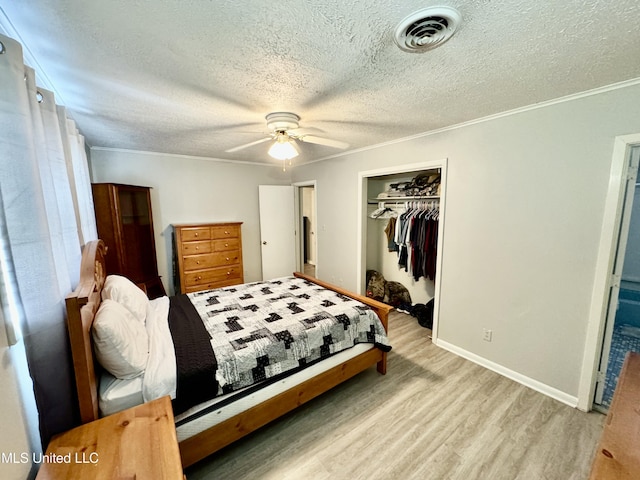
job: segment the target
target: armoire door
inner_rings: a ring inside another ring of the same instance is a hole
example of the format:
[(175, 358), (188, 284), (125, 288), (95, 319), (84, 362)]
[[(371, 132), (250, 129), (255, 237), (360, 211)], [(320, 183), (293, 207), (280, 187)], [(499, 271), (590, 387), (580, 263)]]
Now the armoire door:
[(135, 282), (141, 283), (151, 278), (157, 277), (157, 269), (150, 207), (149, 189), (129, 188), (119, 188), (118, 197), (121, 218), (123, 254), (128, 276)]

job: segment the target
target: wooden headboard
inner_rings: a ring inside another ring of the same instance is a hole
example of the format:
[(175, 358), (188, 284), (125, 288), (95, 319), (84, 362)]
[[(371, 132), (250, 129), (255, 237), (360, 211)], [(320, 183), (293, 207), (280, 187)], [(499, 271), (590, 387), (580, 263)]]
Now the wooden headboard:
[(82, 423), (87, 423), (99, 418), (98, 405), (98, 382), (92, 344), (91, 329), (93, 321), (101, 300), (101, 293), (106, 277), (106, 270), (105, 257), (107, 249), (102, 239), (88, 242), (83, 248), (79, 283), (75, 291), (66, 297), (67, 323), (70, 339), (81, 419)]

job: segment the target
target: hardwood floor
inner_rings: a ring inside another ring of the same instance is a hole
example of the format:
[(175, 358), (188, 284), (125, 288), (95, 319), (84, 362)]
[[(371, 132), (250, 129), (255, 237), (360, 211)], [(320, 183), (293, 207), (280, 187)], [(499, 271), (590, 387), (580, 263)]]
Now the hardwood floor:
[(390, 320), (390, 337), (393, 347), (389, 355), (388, 374), (382, 377), (372, 368), (244, 439), (188, 469), (186, 473), (188, 480), (207, 479), (351, 480), (356, 479), (427, 480), (473, 480), (478, 479), (559, 480), (586, 479), (605, 419), (604, 415), (594, 412), (585, 414), (433, 345), (428, 338), (430, 331), (420, 327), (414, 317), (393, 311)]

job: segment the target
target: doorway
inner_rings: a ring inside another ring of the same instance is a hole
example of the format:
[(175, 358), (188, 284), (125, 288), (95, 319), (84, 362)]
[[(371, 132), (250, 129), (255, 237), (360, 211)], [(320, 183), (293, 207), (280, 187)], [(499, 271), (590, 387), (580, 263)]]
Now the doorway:
[(623, 263), (618, 259), (619, 253), (627, 248), (620, 249), (621, 232), (628, 233), (623, 224), (625, 206), (630, 206), (633, 196), (629, 200), (630, 186), (635, 187), (635, 180), (629, 180), (629, 174), (636, 175), (638, 167), (632, 165), (632, 152), (640, 146), (640, 133), (619, 136), (614, 139), (613, 151), (598, 251), (589, 319), (587, 327), (584, 357), (578, 391), (578, 409), (585, 411), (599, 408), (595, 403), (595, 395), (598, 384), (603, 381), (605, 373), (601, 368), (603, 359), (609, 359), (603, 352), (608, 336), (605, 332), (612, 330), (614, 321), (612, 316), (617, 308), (619, 281), (616, 271), (621, 272)]
[(629, 150), (627, 159), (628, 171), (623, 189), (618, 237), (614, 258), (610, 294), (608, 305), (594, 400), (594, 408), (606, 412), (610, 406), (619, 375), (626, 355), (628, 351), (640, 352), (640, 183), (638, 183), (638, 169), (640, 162), (640, 146), (634, 146)]
[(316, 191), (315, 181), (309, 182), (295, 184), (295, 200), (297, 232), (299, 232), (297, 237), (296, 254), (297, 260), (296, 262), (297, 270), (317, 279), (318, 271), (317, 224)]

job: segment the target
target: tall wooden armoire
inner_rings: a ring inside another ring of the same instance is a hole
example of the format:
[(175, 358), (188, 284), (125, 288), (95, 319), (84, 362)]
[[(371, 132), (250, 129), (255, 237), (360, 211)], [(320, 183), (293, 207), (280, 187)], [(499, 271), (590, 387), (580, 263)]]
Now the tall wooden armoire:
[(92, 186), (98, 235), (105, 243), (108, 248), (106, 258), (107, 273), (123, 275), (135, 283), (145, 287), (150, 299), (165, 295), (165, 291), (158, 273), (150, 195), (150, 187), (136, 186), (111, 183), (96, 183)]

